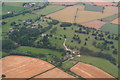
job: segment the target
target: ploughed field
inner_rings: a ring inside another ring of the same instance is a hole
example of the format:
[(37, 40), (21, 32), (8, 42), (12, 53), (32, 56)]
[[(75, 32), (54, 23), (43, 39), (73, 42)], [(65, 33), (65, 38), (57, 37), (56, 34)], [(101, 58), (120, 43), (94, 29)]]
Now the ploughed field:
[[(2, 60), (2, 69), (3, 67), (2, 71), (3, 72), (1, 73), (6, 75), (6, 78), (30, 78), (36, 76), (37, 79), (38, 78), (74, 78), (74, 77), (57, 68), (55, 68), (55, 66), (45, 61), (38, 59), (30, 57), (20, 56), (9, 56), (2, 58), (0, 61)], [(37, 78), (36, 74), (37, 75), (39, 76)], [(43, 73), (45, 74), (42, 74)], [(55, 76), (56, 74), (56, 77)]]
[(0, 60), (2, 60), (2, 64), (3, 70), (2, 68), (2, 73), (6, 75), (6, 78), (29, 78), (35, 75), (43, 72), (54, 67), (54, 66), (50, 64), (47, 62), (37, 59), (29, 57), (19, 56), (8, 56), (6, 57)]

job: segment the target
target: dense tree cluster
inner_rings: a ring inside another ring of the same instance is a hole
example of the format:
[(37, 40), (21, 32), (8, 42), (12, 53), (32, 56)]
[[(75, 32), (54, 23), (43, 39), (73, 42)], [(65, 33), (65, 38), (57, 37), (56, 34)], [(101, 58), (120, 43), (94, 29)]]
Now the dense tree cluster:
[(61, 27), (69, 27), (73, 24), (72, 23), (62, 22), (60, 26)]
[(14, 42), (9, 39), (4, 39), (6, 40), (2, 40), (2, 50), (5, 51), (11, 50), (17, 48), (18, 45), (14, 44), (16, 43)]

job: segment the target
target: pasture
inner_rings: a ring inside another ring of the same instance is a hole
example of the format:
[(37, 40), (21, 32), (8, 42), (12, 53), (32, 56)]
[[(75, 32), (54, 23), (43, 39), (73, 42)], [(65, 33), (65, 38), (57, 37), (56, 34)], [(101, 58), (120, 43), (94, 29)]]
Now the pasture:
[[(27, 7), (26, 7), (15, 5), (4, 4), (2, 8), (2, 14), (5, 15), (3, 14), (8, 14), (8, 12), (19, 13), (19, 12), (24, 10), (29, 8)], [(13, 3), (12, 2), (12, 4), (13, 4)]]
[(100, 30), (108, 32), (107, 31), (111, 32), (109, 33), (118, 34), (118, 25), (116, 24), (109, 23), (104, 25), (100, 28)]
[[(57, 56), (57, 58), (60, 58), (58, 59), (62, 58), (61, 54), (62, 56), (62, 53), (54, 50), (39, 48), (30, 47), (24, 46), (22, 46), (16, 49), (19, 51), (24, 52), (30, 52), (34, 54), (41, 54), (46, 55), (51, 54), (55, 56)], [(47, 60), (47, 57), (46, 58)], [(48, 57), (48, 59), (49, 59), (49, 58)]]
[(55, 12), (65, 8), (65, 6), (57, 5), (49, 5), (43, 9), (31, 12), (36, 14), (39, 15), (47, 15)]
[(9, 56), (5, 57), (1, 59), (0, 60), (2, 60), (2, 65), (3, 69), (2, 74), (5, 74), (6, 76), (6, 78), (29, 78), (33, 77), (33, 76), (41, 73), (54, 67), (53, 65), (49, 64), (49, 63), (39, 59), (29, 57), (19, 56)]

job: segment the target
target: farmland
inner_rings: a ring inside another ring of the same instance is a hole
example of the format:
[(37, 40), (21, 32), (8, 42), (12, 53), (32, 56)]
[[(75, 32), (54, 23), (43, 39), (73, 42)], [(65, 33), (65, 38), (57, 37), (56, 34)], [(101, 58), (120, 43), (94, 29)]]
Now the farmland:
[[(88, 11), (84, 10), (84, 6), (83, 5), (75, 6), (77, 5), (74, 6), (65, 8), (65, 9), (59, 11), (49, 15), (47, 15), (47, 17), (51, 17), (51, 18), (59, 20), (63, 22), (69, 22), (74, 23), (74, 17), (76, 16), (76, 23), (80, 23), (79, 24), (94, 20), (99, 19), (110, 16), (117, 13), (118, 11), (117, 12), (117, 7), (105, 7), (104, 11), (102, 12), (104, 13), (100, 12), (92, 11)], [(78, 10), (77, 15), (76, 15), (75, 15), (77, 8)], [(67, 12), (70, 12), (68, 15)], [(65, 16), (66, 16), (66, 18), (62, 17)]]
[(110, 23), (116, 24), (120, 24), (119, 21), (120, 18), (118, 18), (114, 20)]
[(36, 78), (76, 78), (72, 76), (57, 68), (56, 68), (54, 69), (53, 69), (47, 72), (35, 77)]
[[(37, 59), (28, 57), (18, 56), (9, 56), (2, 59), (3, 64), (2, 62), (3, 69), (3, 72), (2, 73), (6, 75), (7, 78), (24, 78), (22, 77), (26, 78), (30, 78), (35, 75), (43, 72), (54, 67), (54, 66), (44, 61)], [(16, 73), (18, 74), (15, 74)]]
[[(118, 77), (117, 71), (119, 66), (118, 59), (119, 50), (118, 45), (119, 38), (118, 29), (118, 25), (117, 21), (118, 17), (118, 8), (115, 3), (104, 3), (106, 4), (98, 3), (92, 3), (82, 2), (76, 3), (78, 2), (72, 3), (73, 2), (67, 3), (54, 2), (50, 3), (46, 2), (34, 3), (13, 3), (5, 2), (3, 5), (3, 16), (5, 16), (2, 20), (2, 38), (0, 38), (2, 42), (2, 51), (0, 54), (3, 54), (1, 59), (3, 62), (3, 71), (2, 76), (8, 78), (13, 78), (14, 76), (17, 78), (24, 78), (22, 77), (29, 78), (76, 78), (74, 77), (81, 78), (109, 78)], [(13, 12), (12, 16), (9, 14), (5, 15), (9, 11)], [(95, 73), (101, 74), (99, 75)]]
[(118, 25), (116, 24), (109, 23), (104, 25), (99, 29), (103, 31), (108, 31), (115, 34), (118, 34)]
[(33, 11), (33, 13), (40, 15), (47, 15), (55, 12), (65, 8), (64, 6), (54, 5), (50, 5), (45, 8), (41, 10)]
[[(106, 73), (98, 68), (94, 67), (94, 66), (83, 63), (81, 63), (81, 62), (77, 64), (70, 69), (71, 71), (79, 75), (80, 75), (85, 78), (115, 78), (110, 75)], [(98, 73), (99, 72), (98, 76), (96, 73)]]
[(23, 10), (28, 9), (27, 7), (22, 7), (22, 4), (24, 3), (15, 3), (17, 4), (12, 3), (8, 4), (10, 3), (7, 3), (3, 4), (3, 7), (2, 14), (8, 14), (9, 10), (10, 12), (14, 12), (17, 13)]
[(16, 49), (19, 51), (24, 52), (30, 52), (36, 54), (41, 54), (45, 55), (50, 54), (57, 56), (58, 58), (62, 58), (61, 54), (62, 56), (62, 53), (54, 50), (46, 49), (41, 49), (43, 48), (39, 49), (41, 48), (36, 48), (24, 46), (22, 46)]
[(101, 28), (104, 24), (107, 24), (105, 22), (97, 20), (93, 21), (92, 21), (82, 24), (82, 25), (93, 28), (97, 29)]

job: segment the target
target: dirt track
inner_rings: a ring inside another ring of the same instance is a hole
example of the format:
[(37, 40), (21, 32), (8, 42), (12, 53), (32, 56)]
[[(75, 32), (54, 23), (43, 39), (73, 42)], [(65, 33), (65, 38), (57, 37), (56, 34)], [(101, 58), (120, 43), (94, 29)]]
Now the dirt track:
[(107, 73), (100, 69), (94, 66), (88, 64), (82, 63), (81, 62), (77, 64), (70, 69), (70, 70), (78, 75), (82, 76), (84, 78), (115, 78), (113, 77)]
[(8, 56), (2, 59), (2, 65), (3, 69), (2, 70), (2, 74), (5, 74), (6, 76), (6, 78), (29, 78), (33, 76), (43, 72), (54, 67), (53, 65), (49, 64), (49, 63), (42, 60), (40, 60), (35, 58), (20, 56)]

